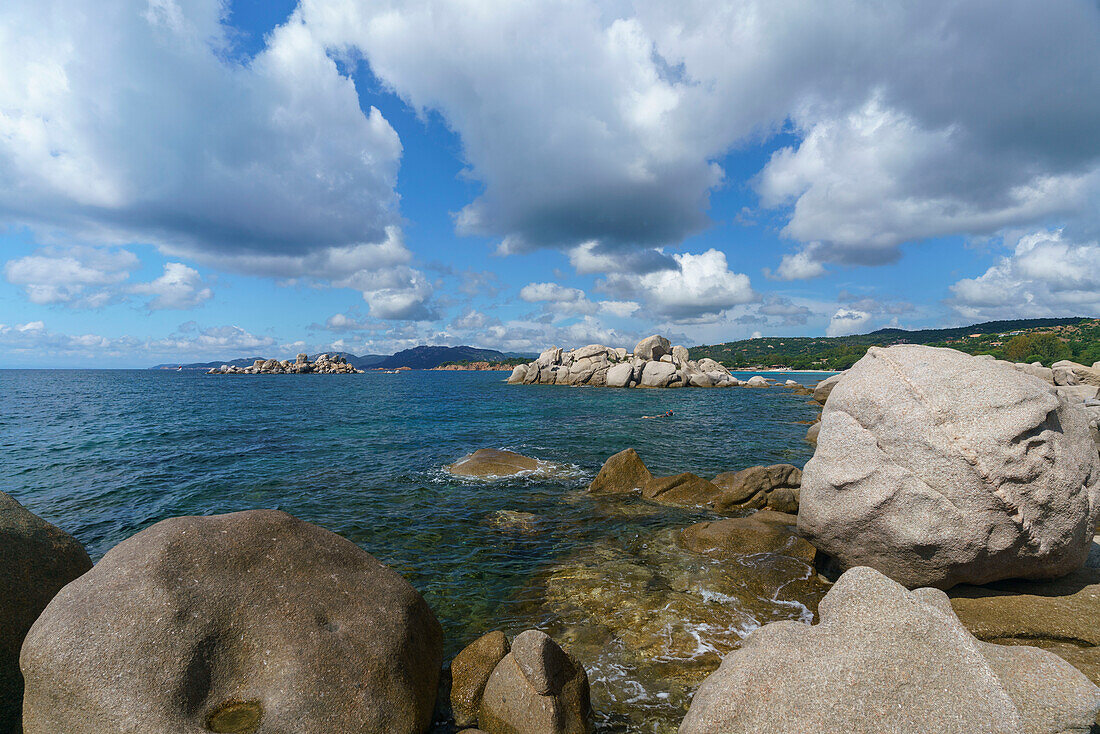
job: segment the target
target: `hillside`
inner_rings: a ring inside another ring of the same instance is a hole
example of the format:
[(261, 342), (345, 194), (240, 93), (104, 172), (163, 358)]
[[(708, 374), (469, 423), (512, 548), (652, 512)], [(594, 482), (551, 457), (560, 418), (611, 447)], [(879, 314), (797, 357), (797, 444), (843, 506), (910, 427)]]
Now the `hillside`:
[[(483, 349), (467, 346), (450, 347), (442, 346), (419, 346), (390, 355), (356, 355), (346, 352), (327, 352), (331, 356), (342, 355), (354, 368), (366, 370), (378, 368), (393, 369), (400, 367), (409, 367), (415, 369), (429, 369), (448, 363), (465, 363), (483, 361), (498, 363), (513, 359), (530, 360), (533, 356), (502, 352), (490, 349)], [(167, 363), (156, 365), (150, 369), (175, 370), (179, 368), (186, 370), (207, 370), (226, 364), (241, 367), (251, 366), (257, 359), (266, 359), (266, 357), (251, 357), (229, 360), (194, 363)], [(315, 359), (317, 355), (310, 355), (310, 360)]]
[(846, 369), (863, 356), (869, 347), (905, 343), (950, 347), (972, 354), (989, 354), (1012, 361), (1040, 361), (1047, 365), (1062, 359), (1069, 359), (1089, 365), (1100, 359), (1100, 320), (1075, 317), (987, 322), (959, 328), (918, 330), (882, 329), (868, 334), (839, 337), (769, 337), (693, 347), (689, 351), (692, 359), (710, 357), (731, 368), (748, 368), (761, 366), (788, 367), (795, 369)]

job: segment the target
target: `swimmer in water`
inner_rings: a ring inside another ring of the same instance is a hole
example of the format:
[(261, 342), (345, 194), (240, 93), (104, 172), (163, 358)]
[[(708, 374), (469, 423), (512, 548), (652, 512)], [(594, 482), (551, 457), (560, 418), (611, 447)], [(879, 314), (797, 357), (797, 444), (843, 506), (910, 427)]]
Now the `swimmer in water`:
[(649, 416), (643, 416), (644, 419), (652, 419), (668, 417), (672, 417), (674, 412), (670, 409), (665, 413), (661, 415)]

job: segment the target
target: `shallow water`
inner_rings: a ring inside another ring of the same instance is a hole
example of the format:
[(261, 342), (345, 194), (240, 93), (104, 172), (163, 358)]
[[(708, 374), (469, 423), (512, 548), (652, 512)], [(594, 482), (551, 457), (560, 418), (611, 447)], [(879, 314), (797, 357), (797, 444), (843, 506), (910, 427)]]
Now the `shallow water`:
[[(601, 731), (667, 731), (680, 718), (691, 691), (724, 653), (752, 628), (777, 618), (806, 619), (807, 609), (776, 586), (795, 581), (805, 568), (772, 568), (776, 557), (749, 557), (737, 563), (711, 561), (676, 548), (672, 532), (707, 515), (652, 505), (633, 499), (594, 499), (582, 492), (609, 454), (635, 447), (655, 475), (692, 471), (706, 477), (756, 464), (805, 463), (813, 451), (802, 439), (817, 409), (787, 389), (633, 390), (505, 385), (503, 372), (422, 372), (328, 376), (219, 376), (167, 371), (0, 371), (0, 487), (35, 512), (76, 536), (96, 559), (118, 542), (165, 517), (276, 507), (348, 537), (404, 575), (425, 597), (444, 626), (448, 658), (486, 630), (543, 627), (568, 643), (590, 672)], [(459, 480), (441, 467), (480, 447), (506, 448), (570, 467), (563, 475), (492, 481)], [(538, 521), (521, 531), (502, 529), (492, 514), (502, 510), (534, 513)], [(775, 377), (813, 384), (824, 375), (783, 372)], [(673, 419), (641, 419), (672, 408)]]

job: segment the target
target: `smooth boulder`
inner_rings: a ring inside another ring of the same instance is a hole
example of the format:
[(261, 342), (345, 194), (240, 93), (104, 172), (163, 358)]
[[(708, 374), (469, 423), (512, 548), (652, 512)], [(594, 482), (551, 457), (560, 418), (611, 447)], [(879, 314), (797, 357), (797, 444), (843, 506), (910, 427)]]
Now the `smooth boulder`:
[(503, 476), (511, 476), (527, 472), (536, 471), (539, 467), (539, 462), (535, 459), (511, 451), (496, 449), (479, 449), (447, 467), (450, 473), (460, 476), (480, 478)]
[(629, 387), (633, 374), (633, 365), (623, 362), (609, 367), (606, 374), (606, 386), (623, 388)]
[(0, 491), (0, 732), (17, 731), (23, 696), (23, 680), (19, 666), (20, 648), (29, 629), (56, 594), (66, 585), (92, 568), (92, 562), (82, 545), (68, 534), (30, 512), (8, 494)]
[(668, 339), (662, 336), (657, 335), (653, 335), (639, 341), (633, 351), (633, 357), (648, 361), (659, 361), (664, 355), (671, 355), (672, 346)]
[(276, 510), (256, 510), (209, 517), (181, 517), (162, 521), (115, 546), (89, 572), (62, 589), (35, 623), (23, 645), (21, 663), (26, 682), (23, 734), (101, 734), (105, 732), (232, 732), (253, 734), (412, 733), (425, 732), (431, 723), (442, 659), (442, 630), (431, 609), (407, 581), (347, 539)]
[(629, 493), (643, 488), (654, 478), (633, 448), (628, 448), (613, 455), (606, 461), (595, 479), (589, 485), (588, 492), (596, 494), (605, 493)]
[(678, 506), (705, 506), (711, 503), (720, 491), (716, 485), (690, 472), (687, 472), (672, 476), (652, 478), (642, 489), (642, 496), (649, 500), (663, 504)]
[(913, 345), (871, 348), (834, 388), (824, 408), (816, 452), (803, 470), (799, 515), (799, 531), (843, 567), (870, 565), (909, 587), (928, 586), (947, 588), (958, 583), (982, 584), (1005, 578), (1051, 579), (1079, 568), (1086, 558), (1100, 508), (1100, 463), (1080, 406), (1070, 404), (1058, 389), (1035, 377), (952, 350)]
[(816, 385), (813, 390), (812, 400), (817, 403), (823, 406), (825, 405), (831, 392), (841, 380), (844, 373), (840, 373), (831, 376), (823, 380)]
[(588, 677), (583, 667), (542, 631), (527, 630), (513, 640), (511, 650), (496, 666), (485, 685), (478, 718), (478, 727), (488, 734), (587, 734), (593, 730)]
[(791, 621), (771, 623), (752, 633), (697, 690), (679, 734), (723, 734), (727, 732), (849, 734), (932, 732), (939, 734), (1036, 734), (1040, 732), (1087, 732), (1100, 708), (1100, 690), (1079, 671), (1051, 653), (1033, 647), (986, 644), (974, 638), (957, 619), (944, 592), (926, 588), (910, 591), (870, 568), (858, 567), (844, 573), (819, 605), (820, 623), (810, 626)]
[(657, 362), (651, 361), (646, 362), (642, 370), (639, 382), (639, 387), (656, 388), (668, 387), (673, 382), (677, 375), (677, 371), (674, 364), (666, 362)]
[(510, 644), (503, 632), (495, 631), (486, 634), (462, 650), (453, 660), (451, 666), (451, 674), (452, 684), (450, 697), (454, 722), (459, 726), (471, 726), (476, 725), (484, 688), (496, 666), (510, 652)]

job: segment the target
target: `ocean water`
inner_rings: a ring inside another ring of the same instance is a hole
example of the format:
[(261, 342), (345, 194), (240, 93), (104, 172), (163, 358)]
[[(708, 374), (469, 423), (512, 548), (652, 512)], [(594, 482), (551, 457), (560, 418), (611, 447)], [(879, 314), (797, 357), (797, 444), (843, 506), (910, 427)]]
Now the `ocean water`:
[[(719, 563), (677, 549), (675, 530), (707, 517), (707, 513), (659, 507), (632, 498), (592, 499), (582, 491), (609, 455), (634, 446), (655, 475), (692, 471), (704, 477), (757, 464), (805, 463), (813, 449), (801, 439), (817, 411), (804, 397), (783, 389), (626, 390), (506, 385), (500, 372), (417, 372), (331, 376), (219, 376), (167, 371), (0, 371), (0, 488), (83, 542), (95, 560), (120, 541), (166, 517), (275, 507), (348, 537), (405, 576), (423, 594), (444, 626), (447, 659), (486, 630), (541, 627), (566, 642), (589, 670), (600, 731), (673, 731), (694, 686), (744, 634), (772, 619), (808, 619), (813, 613), (782, 590), (808, 573), (771, 556)], [(559, 474), (492, 481), (461, 480), (445, 473), (444, 466), (481, 447), (505, 448), (563, 465)], [(502, 530), (487, 521), (500, 510), (533, 513), (539, 519), (525, 532)], [(775, 376), (813, 385), (823, 374), (784, 373)], [(672, 419), (642, 419), (672, 408)]]

